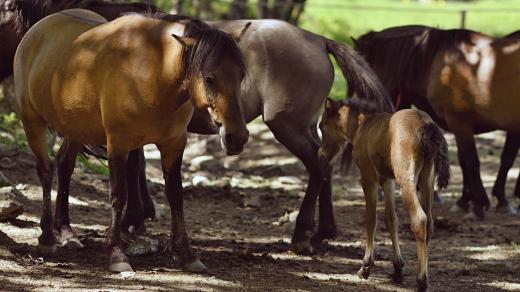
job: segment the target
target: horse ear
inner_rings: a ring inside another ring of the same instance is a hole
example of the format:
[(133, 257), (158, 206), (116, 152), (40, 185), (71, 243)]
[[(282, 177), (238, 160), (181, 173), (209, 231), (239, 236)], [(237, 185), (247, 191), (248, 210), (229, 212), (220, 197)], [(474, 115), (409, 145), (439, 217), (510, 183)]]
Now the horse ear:
[(195, 45), (196, 44), (196, 40), (192, 38), (179, 36), (175, 34), (172, 34), (172, 37), (176, 39), (180, 44), (184, 46), (191, 47)]
[(353, 37), (350, 37), (355, 47), (357, 48), (359, 44), (357, 39)]
[(367, 117), (365, 113), (360, 113), (358, 116), (358, 126), (361, 126), (365, 121)]
[(329, 111), (333, 110), (334, 106), (334, 101), (329, 97), (326, 98), (325, 107), (325, 111), (327, 112), (331, 112)]
[(229, 34), (238, 44), (245, 33), (251, 25), (252, 24), (251, 22), (247, 22), (244, 27)]

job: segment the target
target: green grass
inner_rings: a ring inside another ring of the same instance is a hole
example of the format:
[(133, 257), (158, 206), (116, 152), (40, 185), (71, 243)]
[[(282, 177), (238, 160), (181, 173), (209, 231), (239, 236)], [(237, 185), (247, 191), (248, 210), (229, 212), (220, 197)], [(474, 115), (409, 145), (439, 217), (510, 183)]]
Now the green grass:
[[(520, 1), (512, 0), (504, 0), (496, 1), (488, 0), (465, 2), (457, 2), (431, 1), (431, 3), (423, 4), (416, 1), (404, 0), (308, 0), (300, 25), (305, 29), (348, 44), (352, 46), (351, 37), (357, 37), (371, 30), (380, 30), (388, 27), (412, 24), (420, 24), (443, 28), (459, 28), (461, 20), (460, 10), (467, 10), (466, 23), (466, 28), (496, 36), (500, 36), (516, 30), (520, 29)], [(336, 72), (335, 83), (330, 95), (336, 99), (345, 99), (345, 81), (336, 65)], [(349, 6), (358, 6), (377, 8), (394, 8), (402, 11), (391, 11), (390, 9), (376, 10), (355, 9)], [(510, 12), (494, 12), (490, 10), (504, 9)], [(409, 10), (418, 10), (413, 13)]]

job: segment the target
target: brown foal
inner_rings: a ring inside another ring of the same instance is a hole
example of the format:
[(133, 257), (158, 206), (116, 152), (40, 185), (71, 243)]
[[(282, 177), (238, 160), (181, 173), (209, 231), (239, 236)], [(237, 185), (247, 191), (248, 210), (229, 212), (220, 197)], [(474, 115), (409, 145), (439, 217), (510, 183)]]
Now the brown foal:
[[(318, 153), (323, 160), (331, 160), (345, 142), (353, 143), (353, 157), (361, 172), (361, 183), (365, 195), (366, 207), (365, 215), (367, 236), (366, 248), (363, 264), (358, 273), (360, 277), (367, 278), (374, 263), (373, 255), (376, 220), (377, 194), (379, 186), (383, 188), (385, 195), (385, 214), (386, 224), (391, 236), (393, 248), (394, 281), (398, 282), (402, 281), (403, 260), (400, 252), (398, 234), (398, 221), (395, 210), (394, 195), (394, 180), (400, 187), (404, 201), (411, 218), (411, 228), (416, 237), (419, 268), (417, 276), (418, 290), (423, 291), (427, 289), (428, 283), (427, 258), (427, 246), (433, 230), (433, 221), (431, 211), (435, 177), (439, 190), (447, 187), (450, 175), (447, 144), (439, 128), (425, 112), (412, 109), (401, 110), (394, 114), (380, 113), (373, 113), (375, 108), (365, 101), (353, 98), (343, 103), (328, 99), (320, 126), (324, 137)], [(421, 193), (418, 198), (417, 189)]]

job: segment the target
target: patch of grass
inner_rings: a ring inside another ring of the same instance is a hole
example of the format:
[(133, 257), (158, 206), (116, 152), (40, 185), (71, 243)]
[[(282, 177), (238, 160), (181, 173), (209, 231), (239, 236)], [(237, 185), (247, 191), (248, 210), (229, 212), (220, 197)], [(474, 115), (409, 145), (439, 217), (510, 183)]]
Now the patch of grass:
[[(459, 28), (461, 23), (461, 10), (466, 10), (466, 28), (495, 36), (501, 36), (520, 29), (520, 1), (510, 0), (485, 0), (464, 2), (460, 1), (430, 1), (426, 3), (421, 3), (417, 1), (405, 0), (308, 0), (300, 22), (301, 27), (310, 31), (347, 44), (352, 45), (351, 37), (357, 37), (371, 30), (381, 30), (389, 27), (414, 24), (419, 24), (442, 28)], [(335, 81), (330, 96), (335, 99), (345, 99), (346, 83), (339, 69), (335, 64)]]
[(86, 156), (82, 155), (78, 155), (76, 161), (78, 162), (89, 171), (96, 174), (109, 175), (109, 170), (107, 165), (102, 163), (99, 159), (97, 162), (93, 162), (89, 160)]
[(22, 126), (20, 121), (14, 112), (6, 114), (0, 114), (0, 143), (11, 145), (15, 145), (22, 149), (27, 149), (27, 143), (25, 135), (23, 131)]

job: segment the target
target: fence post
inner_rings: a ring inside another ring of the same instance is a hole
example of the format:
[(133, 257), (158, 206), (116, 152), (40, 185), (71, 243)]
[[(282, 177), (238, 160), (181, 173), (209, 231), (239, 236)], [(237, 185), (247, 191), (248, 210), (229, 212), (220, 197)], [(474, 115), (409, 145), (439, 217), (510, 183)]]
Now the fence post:
[(461, 21), (460, 28), (464, 29), (465, 27), (466, 20), (467, 10), (461, 10), (460, 13), (461, 17)]

